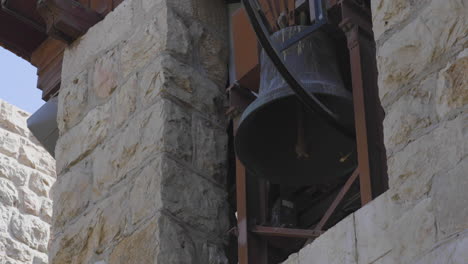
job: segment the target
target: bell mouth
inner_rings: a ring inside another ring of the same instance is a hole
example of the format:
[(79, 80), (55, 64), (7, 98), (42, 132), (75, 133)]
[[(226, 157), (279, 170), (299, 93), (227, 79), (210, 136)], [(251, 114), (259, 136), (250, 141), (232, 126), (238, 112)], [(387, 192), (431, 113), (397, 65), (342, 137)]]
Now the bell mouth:
[[(315, 113), (304, 110), (304, 133), (306, 138), (305, 147), (308, 151), (307, 160), (299, 157), (296, 149), (298, 134), (298, 109), (303, 109), (302, 104), (291, 89), (287, 86), (282, 88), (272, 90), (262, 94), (246, 108), (239, 123), (234, 143), (237, 156), (249, 172), (256, 177), (264, 178), (272, 182), (292, 186), (302, 186), (318, 184), (337, 184), (357, 164), (356, 159), (355, 142), (342, 134), (327, 123)], [(335, 108), (341, 106), (341, 112), (352, 113), (352, 105), (348, 95), (344, 97), (326, 94), (313, 93), (328, 106), (327, 102), (333, 102)]]

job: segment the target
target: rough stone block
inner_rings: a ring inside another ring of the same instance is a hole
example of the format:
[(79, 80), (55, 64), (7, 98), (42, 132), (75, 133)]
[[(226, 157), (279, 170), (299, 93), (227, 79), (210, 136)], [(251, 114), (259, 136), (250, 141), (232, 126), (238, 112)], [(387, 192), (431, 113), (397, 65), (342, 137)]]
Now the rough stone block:
[(465, 231), (451, 238), (441, 242), (436, 245), (433, 249), (418, 260), (413, 264), (465, 264), (468, 259), (468, 232)]
[(299, 255), (297, 263), (302, 264), (316, 264), (329, 263), (352, 264), (356, 264), (357, 262), (356, 241), (354, 223), (354, 214), (351, 214), (318, 238), (313, 242), (299, 251)]
[(40, 198), (32, 191), (26, 188), (22, 187), (19, 189), (20, 199), (20, 203), (21, 205), (19, 206), (25, 213), (30, 214), (35, 216), (39, 216), (42, 202)]
[(16, 188), (13, 183), (5, 179), (1, 178), (0, 179), (0, 201), (3, 205), (8, 206), (17, 206), (18, 202), (18, 192)]
[(54, 180), (39, 172), (35, 171), (31, 173), (29, 181), (29, 188), (37, 194), (46, 197), (48, 197), (49, 191), (54, 181)]
[(134, 11), (134, 0), (126, 0), (121, 3), (114, 11), (108, 14), (102, 21), (91, 27), (85, 35), (73, 43), (65, 50), (62, 71), (62, 82), (66, 83), (75, 77), (77, 72), (81, 72), (87, 66), (95, 60), (98, 55), (112, 48), (121, 41), (128, 38), (134, 28), (132, 21), (133, 21)]
[(79, 124), (60, 137), (57, 143), (56, 150), (56, 156), (61, 158), (57, 160), (57, 173), (60, 173), (64, 169), (69, 167), (83, 159), (100, 143), (105, 139), (109, 131), (110, 115), (110, 104), (108, 103), (97, 107), (88, 112), (88, 113)]
[(58, 115), (57, 120), (59, 130), (62, 135), (69, 129), (78, 123), (85, 114), (87, 109), (88, 99), (88, 88), (89, 84), (88, 75), (88, 71), (84, 70), (69, 81), (67, 82), (62, 82), (62, 83), (59, 95), (57, 115)]
[(0, 154), (0, 177), (2, 177), (11, 180), (15, 185), (20, 186), (25, 185), (28, 177), (31, 172), (33, 170), (20, 164), (14, 159), (6, 156), (2, 154)]
[(405, 145), (419, 137), (418, 133), (436, 123), (437, 123), (437, 116), (435, 112), (435, 101), (434, 97), (436, 82), (436, 75), (431, 75), (420, 84), (409, 90), (403, 95), (386, 110), (386, 116), (383, 124), (385, 129), (384, 138), (385, 146), (387, 151), (387, 155), (390, 157), (397, 147), (400, 147)]
[(108, 98), (117, 87), (119, 74), (119, 49), (114, 49), (107, 52), (101, 56), (97, 59), (94, 65), (93, 80), (91, 89), (93, 93), (92, 94), (98, 99), (104, 99)]
[(112, 122), (112, 126), (114, 129), (118, 129), (126, 122), (136, 109), (136, 98), (138, 87), (137, 78), (135, 74), (128, 79), (126, 83), (122, 85), (116, 93), (112, 100), (112, 112), (111, 116)]
[(20, 136), (8, 131), (4, 130), (5, 129), (0, 129), (0, 154), (3, 154), (9, 157), (11, 157), (16, 159), (17, 158), (20, 146), (21, 138)]
[[(433, 182), (431, 192), (431, 196), (433, 200), (435, 214), (437, 222), (438, 239), (442, 239), (461, 231), (468, 229), (468, 209), (465, 202), (468, 200), (468, 193), (466, 189), (468, 185), (468, 158), (465, 158), (447, 172), (443, 172), (435, 176)], [(468, 152), (464, 152), (466, 156)], [(466, 145), (466, 138), (465, 143), (461, 143)]]
[(468, 106), (468, 49), (467, 48), (443, 69), (440, 71), (437, 83), (436, 97), (437, 103), (436, 107), (439, 117), (442, 118), (449, 113), (455, 110), (461, 109), (464, 107)]
[(17, 214), (13, 214), (11, 221), (10, 229), (13, 236), (20, 241), (32, 248), (43, 252), (47, 252), (47, 247), (49, 236), (49, 226), (44, 222), (35, 217), (26, 215)]
[(391, 227), (395, 220), (399, 218), (402, 213), (400, 207), (393, 202), (388, 191), (362, 208), (355, 212), (355, 218), (356, 240), (358, 252), (358, 263), (372, 263), (386, 255), (392, 250), (393, 246), (391, 239)]
[(430, 249), (436, 240), (435, 219), (430, 197), (418, 203), (415, 207), (405, 212), (402, 217), (392, 223), (389, 234), (393, 245), (393, 249), (392, 256), (397, 263), (408, 264), (413, 263), (417, 256)]
[(422, 136), (411, 143), (388, 159), (388, 170), (390, 190), (393, 199), (398, 203), (407, 205), (411, 205), (428, 194), (433, 186), (432, 180), (434, 176), (443, 173), (456, 166), (467, 153), (468, 132), (466, 134), (466, 114), (465, 117), (461, 116), (455, 119), (441, 124), (429, 133)]
[(0, 256), (6, 254), (7, 257), (17, 261), (19, 262), (12, 262), (15, 263), (22, 263), (29, 262), (31, 261), (33, 256), (30, 248), (26, 245), (22, 244), (15, 240), (5, 236), (0, 236), (0, 252), (1, 252), (5, 253), (1, 255)]
[(197, 115), (193, 115), (192, 119), (193, 147), (193, 158), (192, 162), (195, 168), (197, 168), (203, 174), (207, 175), (215, 181), (223, 185), (226, 183), (227, 175), (227, 135), (224, 129), (222, 129), (216, 126), (211, 122)]
[(26, 127), (26, 120), (29, 114), (22, 110), (0, 99), (0, 127), (11, 132), (22, 136), (27, 137), (31, 136), (30, 131)]
[(93, 164), (88, 160), (84, 160), (75, 166), (69, 171), (61, 175), (53, 186), (51, 193), (54, 203), (53, 208), (54, 212), (53, 225), (54, 229), (61, 229), (67, 222), (75, 217), (85, 210), (89, 204), (92, 197), (92, 185), (93, 177), (91, 169)]
[(424, 69), (435, 63), (442, 54), (461, 46), (465, 44), (468, 33), (468, 21), (460, 18), (465, 16), (468, 11), (468, 6), (457, 0), (449, 0), (445, 1), (433, 0), (412, 22), (388, 39), (377, 51), (377, 58), (379, 73), (379, 86), (381, 99), (384, 100), (389, 93), (394, 92), (421, 73)]
[(410, 14), (411, 5), (410, 1), (404, 0), (384, 1), (386, 0), (378, 0), (374, 1), (371, 1), (372, 12), (373, 28), (374, 36), (377, 41), (380, 37), (386, 30), (390, 29), (407, 18)]

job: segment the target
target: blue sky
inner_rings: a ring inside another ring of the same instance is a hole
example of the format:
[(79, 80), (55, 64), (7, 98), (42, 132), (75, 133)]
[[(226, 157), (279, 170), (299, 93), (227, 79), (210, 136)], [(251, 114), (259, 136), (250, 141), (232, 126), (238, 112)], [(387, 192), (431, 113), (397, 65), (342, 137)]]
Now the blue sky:
[(34, 113), (38, 108), (44, 104), (44, 101), (41, 99), (42, 91), (36, 88), (37, 84), (37, 69), (28, 62), (5, 49), (0, 46), (0, 98), (30, 113)]

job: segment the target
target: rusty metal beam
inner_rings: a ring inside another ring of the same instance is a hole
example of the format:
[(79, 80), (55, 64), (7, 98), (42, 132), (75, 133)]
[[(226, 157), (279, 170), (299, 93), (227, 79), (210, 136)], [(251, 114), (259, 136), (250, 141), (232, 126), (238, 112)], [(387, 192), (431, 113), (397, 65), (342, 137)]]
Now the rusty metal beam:
[(298, 238), (316, 238), (322, 234), (324, 233), (322, 231), (303, 229), (282, 228), (278, 227), (272, 227), (262, 226), (256, 225), (251, 228), (251, 232), (252, 232), (258, 235), (267, 236), (283, 237)]
[(358, 177), (359, 173), (359, 172), (357, 168), (348, 179), (345, 184), (340, 191), (333, 202), (324, 215), (320, 221), (313, 230), (319, 232), (317, 231), (323, 230), (324, 227), (336, 209), (343, 199), (344, 197), (348, 192), (352, 185)]

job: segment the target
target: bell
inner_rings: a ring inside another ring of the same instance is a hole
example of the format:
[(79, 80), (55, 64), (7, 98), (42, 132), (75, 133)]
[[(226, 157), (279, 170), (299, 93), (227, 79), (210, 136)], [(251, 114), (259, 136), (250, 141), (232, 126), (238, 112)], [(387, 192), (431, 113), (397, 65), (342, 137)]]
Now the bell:
[[(356, 153), (354, 140), (347, 137), (326, 122), (315, 113), (305, 108), (297, 98), (294, 92), (285, 82), (269, 58), (263, 50), (260, 57), (261, 68), (260, 87), (257, 99), (248, 106), (241, 117), (235, 140), (235, 148), (238, 157), (252, 175), (266, 179), (273, 183), (282, 184), (288, 186), (299, 186), (319, 184), (328, 185), (339, 183), (356, 165)], [(339, 70), (333, 42), (325, 33), (317, 32), (282, 53), (286, 66), (295, 73), (308, 93), (315, 95), (318, 99), (336, 114), (348, 121), (347, 126), (353, 127), (353, 116), (352, 97), (350, 92), (345, 89)], [(296, 26), (283, 29), (273, 34), (272, 39), (279, 44), (306, 28), (301, 26)]]

